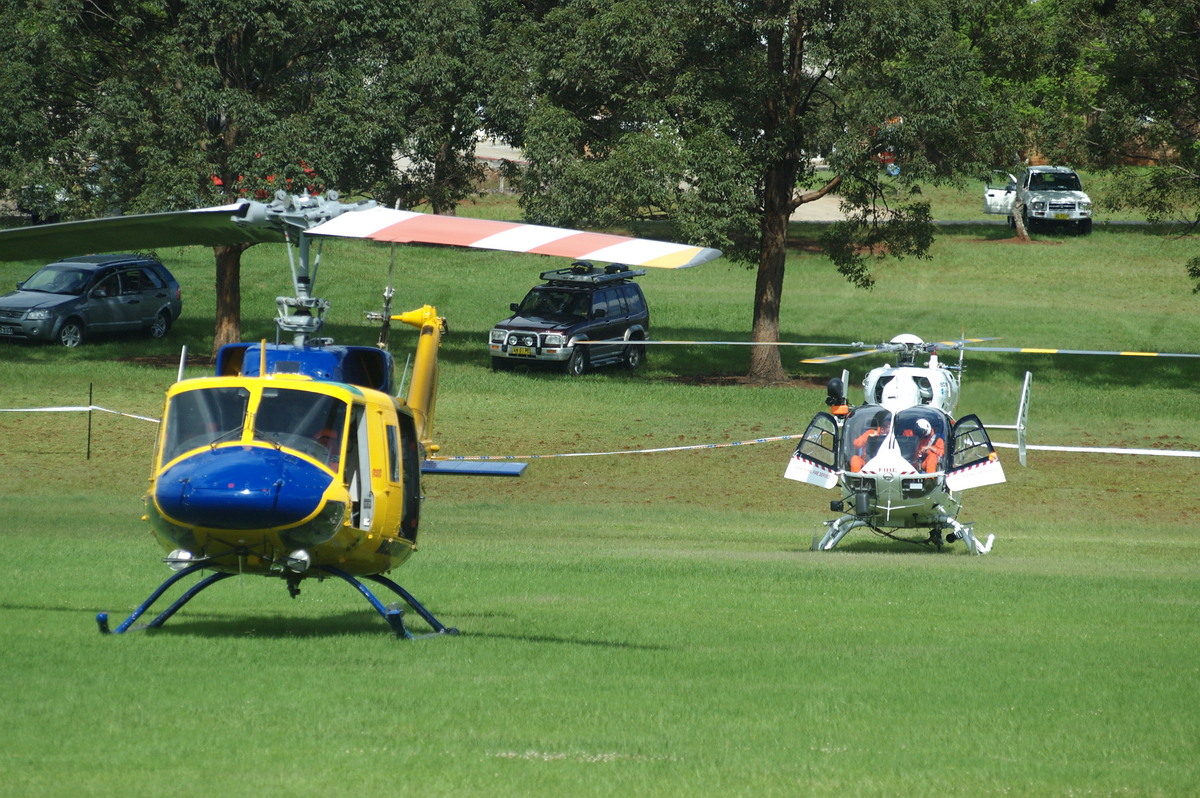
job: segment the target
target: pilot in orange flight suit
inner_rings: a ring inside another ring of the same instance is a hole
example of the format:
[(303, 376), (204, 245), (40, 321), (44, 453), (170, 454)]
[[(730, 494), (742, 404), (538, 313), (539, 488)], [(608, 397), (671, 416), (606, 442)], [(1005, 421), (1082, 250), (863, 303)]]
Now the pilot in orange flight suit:
[(919, 439), (913, 463), (927, 473), (937, 472), (939, 463), (945, 452), (945, 443), (943, 439), (936, 436), (929, 421), (925, 419), (917, 419), (916, 428)]
[(866, 448), (870, 439), (877, 437), (885, 438), (891, 431), (891, 418), (890, 414), (884, 417), (878, 427), (869, 428), (853, 441), (856, 451), (850, 460), (850, 472), (857, 472), (861, 471), (866, 461)]

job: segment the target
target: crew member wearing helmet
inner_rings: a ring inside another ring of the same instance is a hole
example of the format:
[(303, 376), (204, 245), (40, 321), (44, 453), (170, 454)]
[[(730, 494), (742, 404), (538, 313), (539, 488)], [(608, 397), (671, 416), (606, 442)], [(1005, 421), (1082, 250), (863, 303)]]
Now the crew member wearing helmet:
[(939, 464), (945, 453), (945, 441), (936, 435), (930, 422), (923, 418), (917, 420), (915, 426), (917, 436), (919, 440), (914, 457), (914, 465), (928, 473), (933, 473), (939, 470)]

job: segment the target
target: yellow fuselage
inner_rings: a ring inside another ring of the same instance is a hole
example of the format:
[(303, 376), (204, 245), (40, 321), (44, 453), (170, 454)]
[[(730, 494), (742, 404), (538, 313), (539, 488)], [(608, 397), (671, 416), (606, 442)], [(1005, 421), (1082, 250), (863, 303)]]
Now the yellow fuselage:
[(420, 454), (411, 410), (400, 400), (380, 391), (278, 372), (265, 377), (223, 376), (185, 380), (169, 388), (146, 504), (148, 522), (162, 546), (179, 558), (208, 560), (215, 570), (256, 573), (305, 570), (308, 566), (331, 566), (354, 575), (381, 574), (403, 563), (416, 548), (420, 495)]

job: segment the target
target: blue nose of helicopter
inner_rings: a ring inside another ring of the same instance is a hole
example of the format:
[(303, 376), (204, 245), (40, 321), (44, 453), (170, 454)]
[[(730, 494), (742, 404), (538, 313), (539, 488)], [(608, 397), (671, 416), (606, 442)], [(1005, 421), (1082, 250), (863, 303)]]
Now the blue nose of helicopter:
[(235, 446), (204, 451), (177, 463), (160, 474), (156, 482), (154, 498), (162, 513), (177, 523), (214, 529), (271, 529), (298, 523), (320, 508), (332, 479), (328, 473), (296, 456), (274, 449), (255, 447)]

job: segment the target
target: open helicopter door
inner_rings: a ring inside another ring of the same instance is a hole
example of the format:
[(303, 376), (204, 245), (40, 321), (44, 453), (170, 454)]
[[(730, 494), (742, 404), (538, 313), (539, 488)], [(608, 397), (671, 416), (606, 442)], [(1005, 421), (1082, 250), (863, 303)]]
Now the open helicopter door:
[(374, 509), (374, 497), (371, 478), (371, 459), (369, 442), (368, 417), (364, 407), (356, 404), (352, 410), (345, 476), (350, 495), (351, 507), (351, 525), (358, 529), (369, 530), (373, 521)]
[(992, 424), (993, 429), (1004, 429), (1015, 430), (1017, 434), (1017, 446), (1019, 463), (1023, 466), (1027, 466), (1027, 427), (1032, 373), (1026, 371), (1017, 414), (1016, 423), (1012, 425), (1004, 425)]
[(785, 478), (803, 482), (825, 488), (834, 488), (838, 483), (838, 472), (836, 468), (836, 458), (838, 435), (838, 423), (829, 413), (818, 413), (810, 423), (795, 451), (784, 474)]
[(947, 489), (956, 491), (1005, 482), (1005, 475), (986, 430), (977, 416), (969, 415), (958, 420), (953, 427), (953, 440), (952, 469), (947, 473), (945, 481)]

